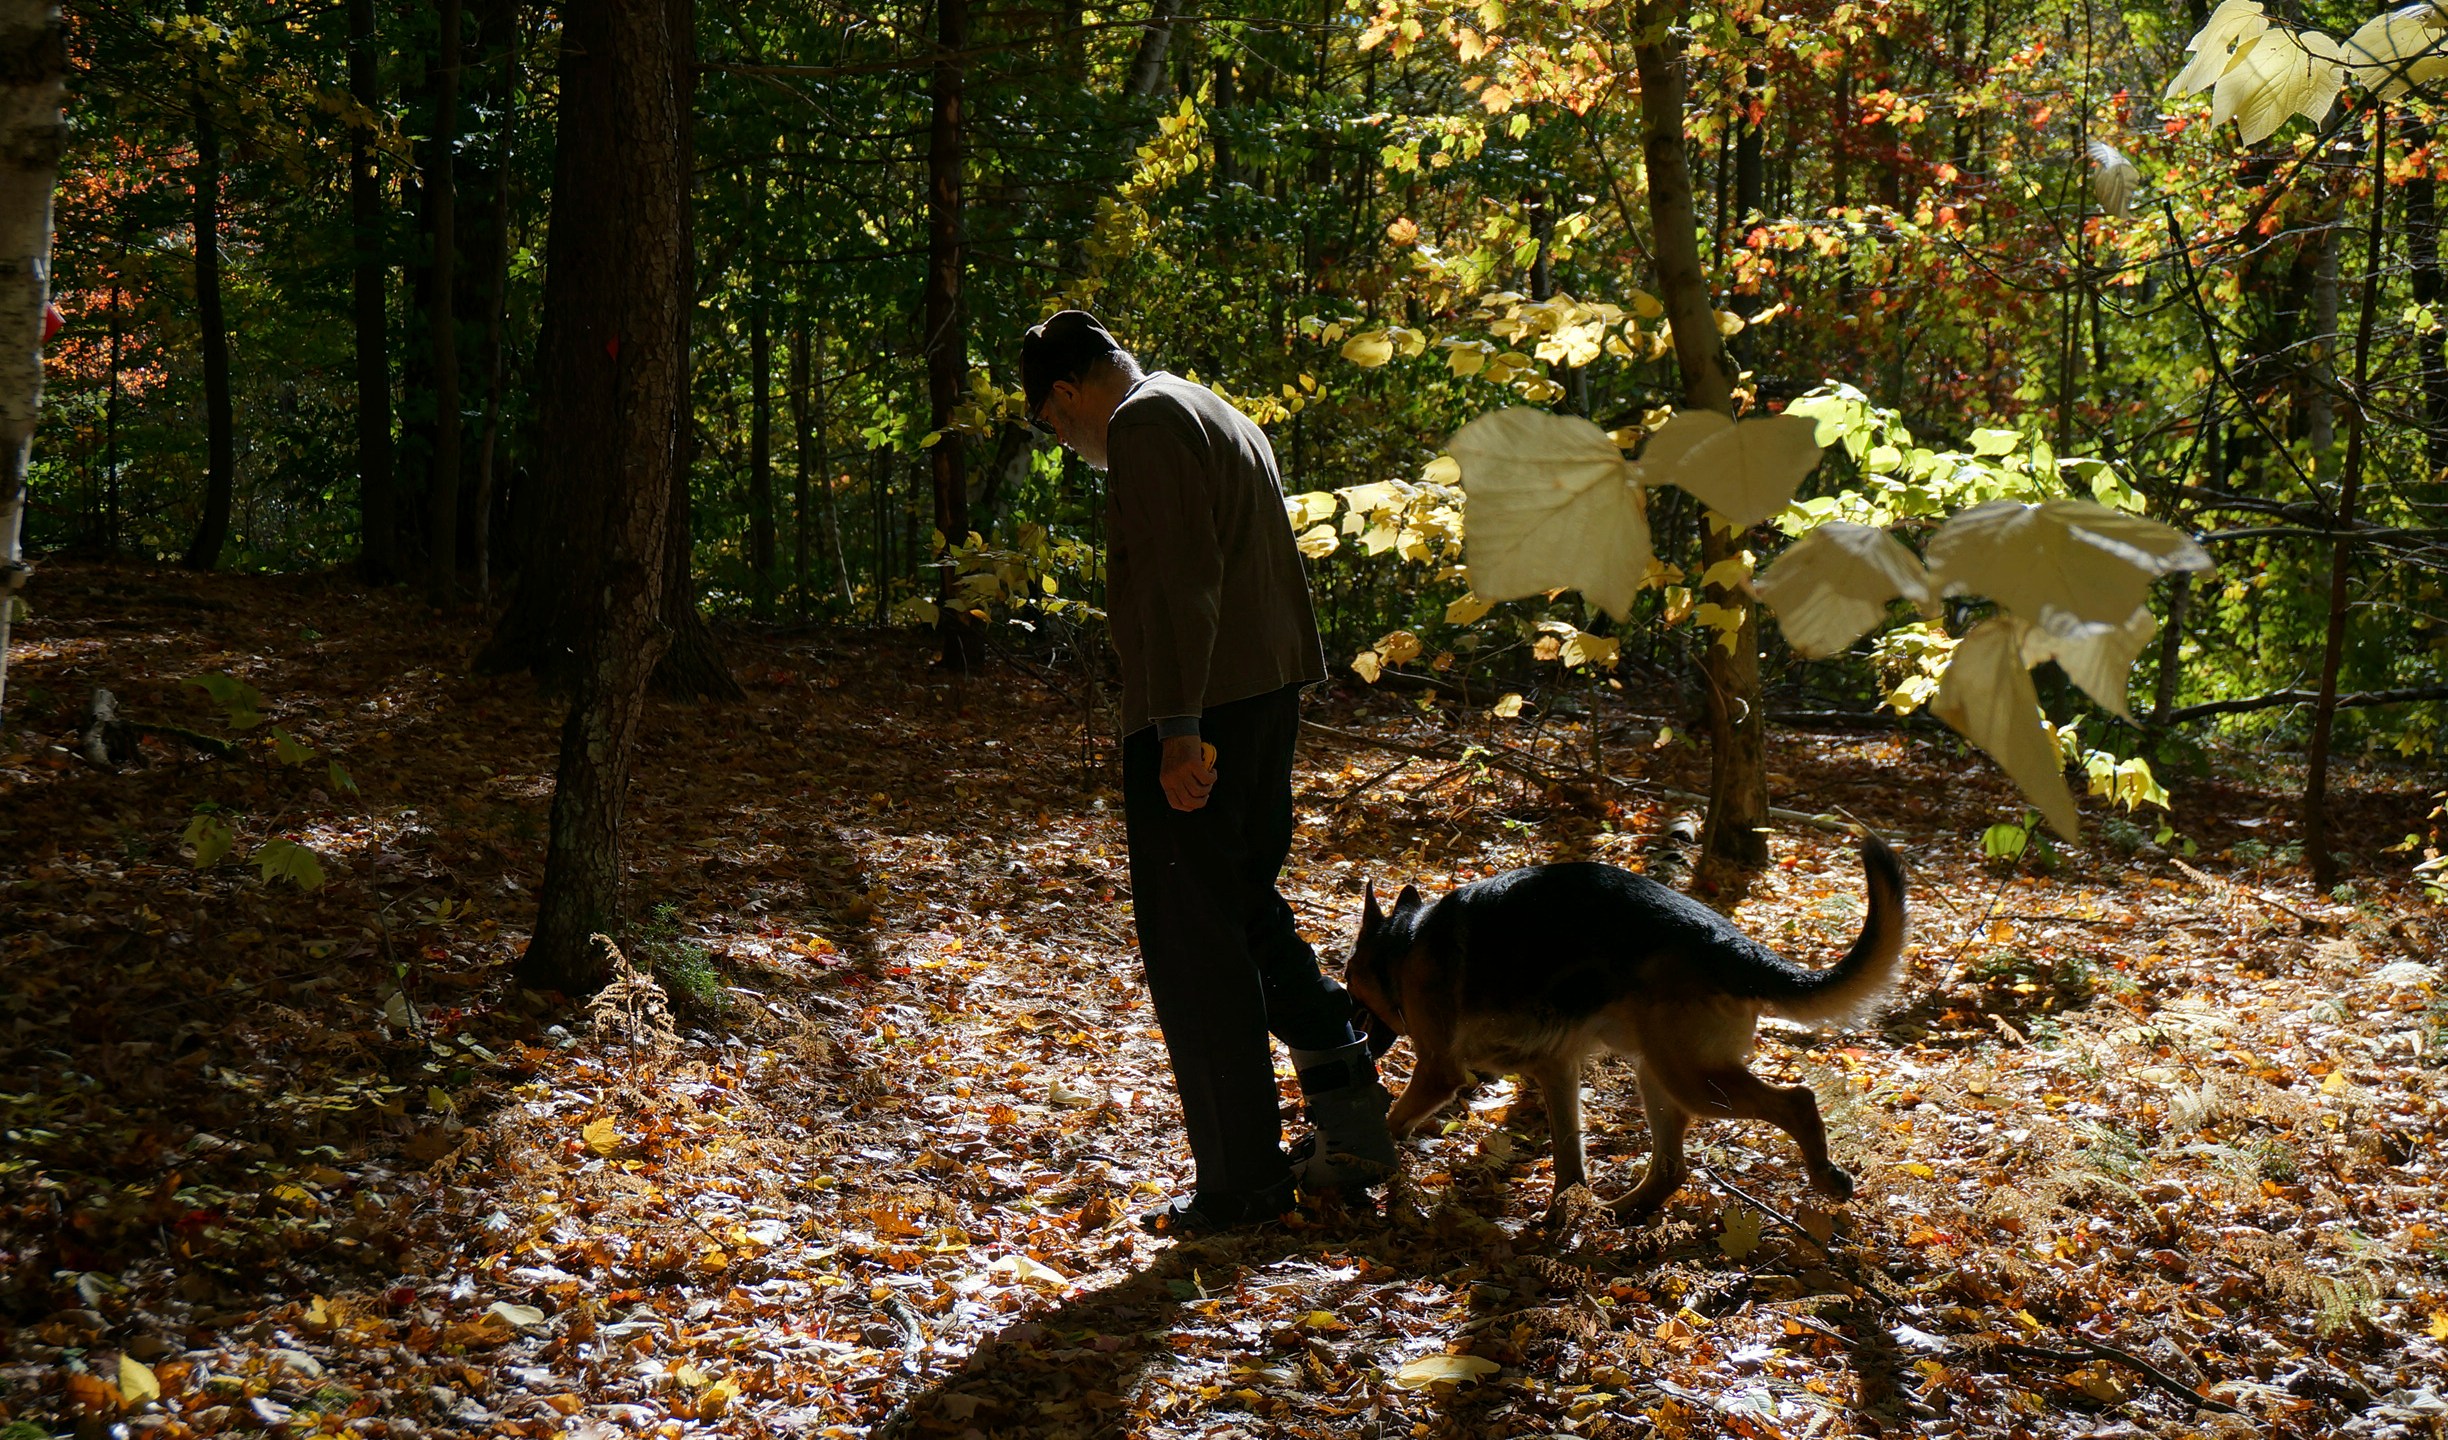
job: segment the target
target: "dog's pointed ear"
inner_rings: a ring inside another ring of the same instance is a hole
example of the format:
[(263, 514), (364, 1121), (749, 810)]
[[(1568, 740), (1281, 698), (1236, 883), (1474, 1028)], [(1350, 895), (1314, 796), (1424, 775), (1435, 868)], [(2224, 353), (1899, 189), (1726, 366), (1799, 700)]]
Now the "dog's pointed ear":
[(1373, 880), (1364, 880), (1364, 910), (1362, 920), (1362, 932), (1365, 934), (1376, 927), (1384, 917), (1375, 898)]
[(1395, 913), (1400, 914), (1419, 907), (1424, 903), (1423, 898), (1415, 886), (1406, 885), (1399, 894), (1395, 907)]

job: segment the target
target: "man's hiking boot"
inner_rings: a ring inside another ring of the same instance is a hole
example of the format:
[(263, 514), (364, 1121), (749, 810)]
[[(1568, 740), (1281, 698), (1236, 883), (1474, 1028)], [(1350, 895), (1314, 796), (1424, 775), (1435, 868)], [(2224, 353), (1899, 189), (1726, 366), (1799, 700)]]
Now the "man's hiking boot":
[(1313, 1133), (1292, 1149), (1294, 1175), (1302, 1192), (1349, 1197), (1391, 1177), (1399, 1166), (1399, 1155), (1385, 1120), (1391, 1099), (1379, 1080), (1366, 1040), (1323, 1051), (1291, 1051)]
[(1178, 1198), (1139, 1217), (1140, 1228), (1152, 1234), (1181, 1240), (1266, 1224), (1280, 1219), (1297, 1207), (1294, 1179), (1288, 1177), (1277, 1184), (1256, 1192), (1219, 1193), (1201, 1192)]

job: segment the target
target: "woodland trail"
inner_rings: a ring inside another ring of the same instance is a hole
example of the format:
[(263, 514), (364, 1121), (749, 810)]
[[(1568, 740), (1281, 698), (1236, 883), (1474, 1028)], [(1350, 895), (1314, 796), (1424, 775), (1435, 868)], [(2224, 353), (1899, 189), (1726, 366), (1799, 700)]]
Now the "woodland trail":
[[(234, 579), (61, 563), (29, 589), (0, 750), (0, 1434), (560, 1435), (1253, 1436), (2440, 1435), (2448, 1419), (2448, 1213), (2443, 1215), (2448, 926), (2380, 852), (2428, 809), (2417, 775), (2357, 770), (2341, 795), (2353, 888), (2318, 896), (2269, 839), (2289, 833), (2291, 777), (2254, 755), (2171, 789), (2198, 860), (2115, 846), (2094, 801), (2090, 841), (2045, 873), (1984, 864), (1980, 828), (2009, 814), (2004, 780), (1951, 739), (1774, 732), (1778, 803), (1851, 812), (1898, 839), (1914, 869), (1910, 979), (1880, 1027), (1831, 1037), (1770, 1027), (1758, 1069), (1817, 1087), (1861, 1195), (1832, 1214), (1813, 1208), (1790, 1143), (1766, 1127), (1704, 1122), (1695, 1178), (1656, 1227), (1627, 1232), (1597, 1210), (1548, 1235), (1545, 1124), (1505, 1081), (1480, 1086), (1441, 1136), (1417, 1143), (1385, 1217), (1322, 1211), (1248, 1238), (1176, 1246), (1142, 1237), (1128, 1215), (1185, 1178), (1161, 1049), (1134, 969), (1117, 798), (1082, 788), (1077, 704), (1009, 666), (956, 686), (902, 636), (733, 635), (742, 705), (656, 705), (639, 762), (629, 857), (645, 926), (628, 953), (662, 976), (673, 1014), (552, 1012), (506, 983), (538, 883), (559, 711), (526, 680), (466, 677), (473, 622), (330, 578)], [(1624, 789), (1607, 809), (1540, 794), (1512, 776), (1318, 740), (1304, 747), (1291, 897), (1308, 933), (1337, 965), (1366, 879), (1449, 885), (1533, 860), (1583, 856), (1669, 869), (1675, 815)], [(1818, 963), (1857, 927), (1862, 882), (1848, 841), (1787, 832), (1734, 912), (1755, 935)], [(97, 685), (139, 719), (220, 731), (192, 676), (219, 670), (257, 687), (269, 721), (235, 762), (148, 740), (144, 765), (103, 774), (60, 751)], [(1625, 1070), (1591, 1072), (1592, 1170), (1604, 1195), (1628, 1186), (1647, 1142)], [(1430, 746), (1453, 738), (1409, 699), (1375, 692), (1318, 707), (1337, 728)], [(1705, 758), (1646, 723), (1609, 741), (1617, 774), (1698, 789)], [(318, 851), (327, 882), (306, 894), (239, 859), (273, 837)], [(199, 871), (181, 848), (199, 806), (230, 824), (241, 852)], [(276, 726), (317, 758), (293, 765), (255, 741)]]

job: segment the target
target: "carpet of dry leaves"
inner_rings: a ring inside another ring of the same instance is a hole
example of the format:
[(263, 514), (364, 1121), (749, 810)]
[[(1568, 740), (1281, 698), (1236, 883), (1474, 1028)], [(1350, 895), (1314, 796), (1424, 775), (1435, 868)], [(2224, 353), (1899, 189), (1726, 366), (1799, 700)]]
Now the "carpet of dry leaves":
[[(1084, 769), (1077, 697), (1017, 665), (956, 682), (903, 637), (788, 632), (730, 637), (743, 705), (656, 704), (631, 815), (638, 983), (597, 1008), (557, 1008), (507, 983), (539, 879), (558, 712), (528, 681), (468, 677), (476, 625), (332, 579), (198, 579), (167, 571), (58, 565), (38, 578), (13, 657), (0, 784), (0, 1440), (59, 1434), (1057, 1436), (2439, 1436), (2448, 1425), (2446, 925), (2386, 853), (2429, 809), (2419, 775), (2370, 769), (2347, 777), (2351, 887), (2316, 895), (2286, 849), (2289, 775), (2264, 754), (2174, 787), (2192, 862), (2101, 827), (2049, 869), (1982, 862), (1981, 828), (2014, 812), (1992, 767), (1939, 736), (1779, 732), (1772, 754), (1780, 803), (1853, 813), (1897, 840), (1915, 870), (1909, 984), (1877, 1029), (1830, 1036), (1770, 1026), (1758, 1068), (1817, 1088), (1860, 1197), (1816, 1209), (1788, 1140), (1759, 1126), (1703, 1124), (1695, 1178), (1657, 1225), (1629, 1232), (1590, 1206), (1551, 1232), (1544, 1120), (1509, 1081), (1484, 1083), (1424, 1142), (1380, 1215), (1329, 1209), (1229, 1242), (1151, 1241), (1129, 1219), (1186, 1178), (1161, 1047), (1137, 976), (1111, 776)], [(1310, 933), (1337, 963), (1365, 877), (1443, 887), (1532, 860), (1592, 856), (1683, 877), (1690, 816), (1653, 787), (1698, 785), (1705, 757), (1627, 714), (1609, 737), (1606, 794), (1544, 793), (1507, 773), (1312, 737), (1298, 777), (1302, 825), (1286, 888)], [(1821, 962), (1859, 925), (1862, 883), (1847, 840), (1809, 828), (1773, 837), (1775, 867), (1723, 902), (1760, 936)], [(215, 731), (220, 715), (188, 676), (240, 676), (311, 761), (286, 764), (260, 737), (234, 762), (148, 739), (145, 763), (108, 774), (61, 750), (96, 685), (141, 719)], [(1447, 751), (1488, 725), (1380, 690), (1315, 708), (1340, 730)], [(1591, 1071), (1592, 1169), (1603, 1195), (1631, 1184), (1646, 1142), (1626, 1070)], [(318, 851), (328, 879), (308, 893), (244, 860), (277, 837)], [(200, 870), (181, 840), (199, 807), (232, 826), (236, 852)], [(1549, 730), (1554, 765), (1587, 755), (1586, 736)]]

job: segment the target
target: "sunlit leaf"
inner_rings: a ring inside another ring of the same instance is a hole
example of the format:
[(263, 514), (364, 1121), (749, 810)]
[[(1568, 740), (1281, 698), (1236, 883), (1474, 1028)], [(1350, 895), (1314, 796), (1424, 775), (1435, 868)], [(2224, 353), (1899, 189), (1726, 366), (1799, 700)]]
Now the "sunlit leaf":
[(2212, 86), (2233, 62), (2238, 48), (2249, 45), (2270, 27), (2259, 0), (2223, 0), (2187, 46), (2193, 58), (2170, 82), (2164, 94), (2170, 99)]
[(2104, 141), (2092, 139), (2086, 149), (2094, 165), (2093, 184), (2095, 198), (2103, 211), (2111, 216), (2122, 217), (2129, 213), (2133, 194), (2141, 179), (2141, 171), (2129, 158)]
[(525, 1331), (540, 1329), (545, 1325), (547, 1318), (544, 1312), (538, 1308), (509, 1302), (498, 1301), (487, 1307), (486, 1315), (513, 1329)]
[(153, 1371), (143, 1363), (123, 1353), (119, 1359), (118, 1372), (118, 1387), (125, 1405), (132, 1407), (159, 1400), (163, 1393), (159, 1380)]
[(616, 1122), (609, 1117), (602, 1117), (588, 1123), (582, 1128), (581, 1134), (584, 1145), (599, 1156), (609, 1156), (621, 1147), (622, 1139)]
[(2255, 144), (2299, 113), (2317, 122), (2326, 117), (2343, 83), (2345, 52), (2336, 40), (2322, 32), (2270, 29), (2237, 51), (2230, 66), (2219, 76), (2213, 91), (2213, 123), (2235, 119), (2243, 144)]
[(1713, 411), (1692, 409), (1678, 412), (1650, 440), (1642, 455), (1643, 477), (1650, 484), (1674, 484), (1696, 496), (1741, 531), (1759, 523), (1783, 509), (1821, 457), (1814, 420), (1782, 415), (1735, 421)]
[(2022, 660), (2028, 667), (2052, 659), (2078, 687), (2106, 709), (2129, 721), (2127, 690), (2132, 663), (2157, 631), (2158, 621), (2147, 607), (2138, 607), (2124, 623), (2115, 625), (2084, 620), (2052, 605), (2024, 625), (2019, 635)]
[(1520, 715), (1524, 704), (1524, 697), (1518, 693), (1507, 693), (1491, 709), (1491, 714), (1499, 718), (1515, 718)]
[(1927, 546), (1925, 558), (1934, 591), (1941, 596), (1986, 595), (2028, 620), (2054, 607), (2082, 621), (2123, 625), (2143, 603), (2153, 580), (2166, 574), (2211, 569), (2211, 558), (2191, 539), (2165, 525), (2087, 501), (2055, 500), (2033, 505), (1999, 499), (1963, 511), (1943, 525)]
[(1396, 354), (1396, 341), (1384, 330), (1371, 330), (1356, 334), (1347, 339), (1340, 348), (1342, 357), (1366, 369), (1386, 365)]
[(1775, 611), (1780, 629), (1796, 653), (1813, 659), (1841, 653), (1883, 620), (1890, 602), (1901, 597), (1926, 608), (1932, 599), (1920, 560), (1885, 529), (1839, 521), (1821, 525), (1781, 552), (1769, 570), (1752, 581), (1754, 592)]
[(1447, 624), (1468, 625), (1485, 616), (1493, 608), (1490, 602), (1471, 592), (1449, 603), (1442, 617)]
[(1627, 619), (1652, 555), (1645, 506), (1636, 475), (1606, 432), (1584, 419), (1513, 407), (1483, 415), (1462, 428), (1445, 448), (1460, 464), (1466, 496), (1464, 539), (1473, 592), (1491, 602), (1563, 588), (1578, 589), (1590, 602), (1619, 619)]
[(2022, 660), (2013, 621), (1995, 617), (1982, 621), (1956, 647), (1930, 710), (1993, 758), (2060, 835), (2072, 840), (2079, 833), (2075, 801), (2064, 779), (2062, 757), (2044, 729), (2036, 691)]
[(2384, 98), (2392, 98), (2448, 75), (2448, 17), (2429, 0), (2420, 0), (2366, 22), (2345, 42), (2343, 50), (2354, 79)]
[(1331, 524), (1318, 524), (1302, 532), (1296, 539), (1296, 547), (1305, 558), (1312, 560), (1321, 559), (1331, 554), (1339, 547), (1340, 538)]
[(1498, 1372), (1501, 1367), (1493, 1361), (1477, 1356), (1444, 1354), (1419, 1357), (1403, 1365), (1386, 1382), (1396, 1389), (1425, 1390), (1439, 1384), (1457, 1384), (1468, 1383)]
[(1757, 1248), (1762, 1234), (1762, 1223), (1758, 1212), (1747, 1207), (1732, 1207), (1724, 1212), (1723, 1231), (1718, 1240), (1719, 1247), (1729, 1258), (1738, 1261), (1745, 1258)]
[(1339, 497), (1331, 491), (1314, 491), (1288, 497), (1285, 502), (1290, 525), (1297, 531), (1332, 519), (1340, 505)]

